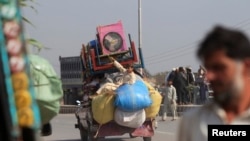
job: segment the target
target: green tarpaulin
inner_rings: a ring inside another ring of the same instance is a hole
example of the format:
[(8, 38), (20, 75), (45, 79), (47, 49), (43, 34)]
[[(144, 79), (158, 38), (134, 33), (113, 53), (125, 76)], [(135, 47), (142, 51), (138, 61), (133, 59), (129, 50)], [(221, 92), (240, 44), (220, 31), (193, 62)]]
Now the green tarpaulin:
[(29, 56), (31, 76), (34, 84), (35, 92), (36, 99), (40, 110), (41, 120), (42, 124), (48, 123), (49, 121), (59, 113), (60, 107), (60, 101), (63, 95), (62, 85), (61, 81), (58, 77), (54, 69), (49, 62), (45, 59), (37, 55), (30, 54)]

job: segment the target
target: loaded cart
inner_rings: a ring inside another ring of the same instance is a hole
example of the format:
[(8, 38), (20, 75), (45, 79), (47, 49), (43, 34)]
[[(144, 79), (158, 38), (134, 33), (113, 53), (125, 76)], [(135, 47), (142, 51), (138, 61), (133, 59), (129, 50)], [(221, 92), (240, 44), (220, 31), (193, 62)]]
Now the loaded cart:
[[(152, 136), (154, 135), (155, 125), (155, 118), (160, 108), (162, 97), (149, 83), (143, 80), (142, 75), (137, 69), (143, 69), (144, 67), (142, 52), (140, 48), (138, 49), (139, 55), (137, 55), (137, 50), (129, 34), (129, 41), (130, 47), (127, 47), (123, 29), (121, 21), (117, 22), (118, 23), (102, 26), (97, 26), (97, 32), (96, 39), (89, 42), (86, 46), (83, 45), (80, 57), (81, 59), (83, 84), (83, 96), (81, 100), (77, 101), (79, 107), (77, 109), (75, 113), (77, 120), (77, 122), (74, 127), (80, 129), (81, 141), (91, 141), (110, 136), (119, 136), (128, 133), (131, 138), (138, 137), (142, 137), (144, 141), (151, 141)], [(113, 58), (123, 66), (129, 64), (133, 64), (136, 76), (136, 81), (133, 85), (125, 84), (120, 85), (117, 87), (112, 87), (113, 83), (120, 81), (122, 75), (117, 68), (113, 66), (109, 59), (111, 57)], [(112, 85), (108, 85), (109, 89), (100, 94), (96, 95), (96, 92), (99, 88), (107, 83)]]

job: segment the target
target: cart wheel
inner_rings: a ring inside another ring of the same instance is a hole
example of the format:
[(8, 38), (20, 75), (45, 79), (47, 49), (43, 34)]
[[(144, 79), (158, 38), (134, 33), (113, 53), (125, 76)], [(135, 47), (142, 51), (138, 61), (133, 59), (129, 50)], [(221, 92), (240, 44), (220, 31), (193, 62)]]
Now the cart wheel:
[(93, 135), (90, 131), (90, 127), (89, 126), (87, 130), (85, 129), (84, 128), (81, 124), (82, 123), (78, 122), (80, 132), (81, 140), (82, 141), (97, 141), (97, 139), (95, 139), (94, 140)]
[(81, 141), (89, 141), (88, 131), (83, 128), (82, 125), (79, 125), (80, 134), (81, 138)]
[(95, 133), (91, 131), (91, 126), (89, 122), (88, 123), (88, 131), (87, 129), (88, 140), (85, 141), (99, 141), (101, 138), (100, 137), (94, 138), (94, 135)]
[(151, 137), (143, 137), (143, 141), (151, 141)]

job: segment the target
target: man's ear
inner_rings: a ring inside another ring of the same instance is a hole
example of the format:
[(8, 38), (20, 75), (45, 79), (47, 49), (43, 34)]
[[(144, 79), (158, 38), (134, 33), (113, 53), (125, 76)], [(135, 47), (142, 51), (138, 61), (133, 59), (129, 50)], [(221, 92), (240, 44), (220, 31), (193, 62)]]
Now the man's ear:
[(245, 60), (245, 64), (247, 68), (250, 68), (250, 58), (246, 58)]
[(248, 76), (250, 77), (250, 58), (246, 58), (244, 61), (245, 65), (245, 68)]

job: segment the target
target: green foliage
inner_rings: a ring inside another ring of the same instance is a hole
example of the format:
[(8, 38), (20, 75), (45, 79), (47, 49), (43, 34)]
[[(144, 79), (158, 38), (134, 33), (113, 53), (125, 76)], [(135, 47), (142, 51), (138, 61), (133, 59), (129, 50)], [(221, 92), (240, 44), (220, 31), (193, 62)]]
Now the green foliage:
[[(28, 7), (32, 9), (37, 12), (34, 6), (32, 5), (37, 2), (35, 1), (37, 0), (18, 0), (20, 7)], [(29, 4), (29, 2), (30, 2), (30, 3)]]
[[(19, 4), (21, 8), (30, 8), (35, 12), (37, 13), (37, 11), (33, 5), (35, 4), (39, 4), (35, 2), (37, 1), (35, 0), (18, 0)], [(47, 48), (41, 43), (35, 39), (31, 38), (28, 39), (26, 39), (26, 42), (27, 44), (33, 46), (31, 47), (36, 47), (39, 53), (41, 50), (42, 49), (49, 49)], [(26, 23), (27, 23), (32, 26), (35, 27), (32, 22), (27, 19), (26, 17), (22, 17), (22, 20)]]
[(38, 53), (39, 51), (40, 53), (41, 49), (50, 49), (46, 47), (41, 43), (35, 39), (31, 38), (27, 38), (29, 39), (26, 39), (26, 43), (32, 46), (37, 48), (38, 49)]
[(27, 18), (23, 17), (22, 16), (22, 20), (27, 23), (33, 26), (34, 28), (35, 26), (31, 23), (33, 22), (30, 22)]

